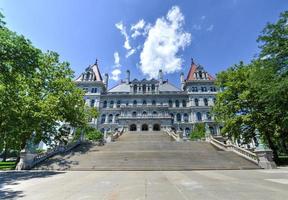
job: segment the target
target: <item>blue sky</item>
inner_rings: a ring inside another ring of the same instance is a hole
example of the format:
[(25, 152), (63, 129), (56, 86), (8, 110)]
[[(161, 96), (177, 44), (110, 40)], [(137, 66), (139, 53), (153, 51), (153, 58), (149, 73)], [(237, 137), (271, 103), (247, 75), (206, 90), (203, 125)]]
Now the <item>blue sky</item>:
[(181, 71), (187, 75), (192, 57), (208, 71), (213, 75), (240, 61), (249, 62), (259, 51), (256, 39), (267, 22), (274, 22), (278, 19), (280, 12), (288, 9), (288, 0), (184, 0), (180, 1), (174, 0), (110, 0), (45, 0), (0, 0), (0, 8), (5, 17), (8, 27), (30, 39), (34, 45), (44, 51), (51, 50), (58, 52), (63, 60), (70, 62), (72, 68), (75, 72), (75, 76), (79, 75), (88, 65), (94, 63), (98, 57), (101, 74), (110, 73), (110, 87), (120, 81), (116, 78), (125, 79), (125, 70), (130, 69), (132, 78), (148, 78), (157, 76), (157, 72), (160, 68), (164, 70), (165, 78), (176, 85), (179, 85), (179, 75)]

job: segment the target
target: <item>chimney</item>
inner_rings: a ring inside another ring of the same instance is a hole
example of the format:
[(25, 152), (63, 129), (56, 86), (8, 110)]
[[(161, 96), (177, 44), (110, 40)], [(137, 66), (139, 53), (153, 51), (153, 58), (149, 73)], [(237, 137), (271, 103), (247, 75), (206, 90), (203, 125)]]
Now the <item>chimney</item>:
[(125, 81), (128, 85), (130, 81), (130, 70), (127, 70), (126, 73), (126, 81)]
[(160, 84), (163, 84), (163, 73), (161, 69), (159, 71), (158, 77)]
[(182, 90), (184, 90), (184, 82), (185, 84), (184, 80), (184, 76), (183, 71), (180, 75), (181, 89)]
[(109, 77), (107, 73), (105, 73), (104, 78), (104, 84), (106, 88), (107, 90), (108, 88), (108, 81)]

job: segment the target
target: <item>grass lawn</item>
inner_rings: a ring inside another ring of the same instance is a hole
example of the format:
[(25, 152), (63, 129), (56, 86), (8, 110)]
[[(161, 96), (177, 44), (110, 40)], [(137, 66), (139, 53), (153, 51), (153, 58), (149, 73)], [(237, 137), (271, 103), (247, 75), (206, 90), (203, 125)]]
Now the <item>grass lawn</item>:
[(11, 170), (15, 168), (15, 166), (16, 162), (10, 161), (6, 161), (8, 162), (0, 162), (0, 170)]

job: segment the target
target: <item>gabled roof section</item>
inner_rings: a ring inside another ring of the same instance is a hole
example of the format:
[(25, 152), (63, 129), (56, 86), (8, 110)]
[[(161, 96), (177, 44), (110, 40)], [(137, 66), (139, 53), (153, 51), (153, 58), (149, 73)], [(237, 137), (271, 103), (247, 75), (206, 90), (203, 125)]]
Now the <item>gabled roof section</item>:
[(96, 62), (92, 65), (91, 65), (84, 70), (86, 71), (82, 73), (75, 81), (98, 81), (102, 82), (103, 81), (98, 65), (97, 60), (96, 58)]
[(187, 76), (186, 81), (203, 80), (216, 80), (203, 68), (204, 67), (200, 65), (195, 63), (192, 58), (191, 65), (191, 66)]

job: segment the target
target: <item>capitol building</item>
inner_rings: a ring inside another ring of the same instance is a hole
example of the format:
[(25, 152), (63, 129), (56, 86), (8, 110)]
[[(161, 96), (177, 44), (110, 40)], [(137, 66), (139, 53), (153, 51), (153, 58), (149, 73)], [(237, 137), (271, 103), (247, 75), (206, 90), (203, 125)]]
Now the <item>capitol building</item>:
[(78, 87), (85, 91), (85, 101), (88, 106), (97, 108), (100, 113), (98, 119), (92, 119), (90, 123), (104, 133), (110, 133), (123, 128), (127, 131), (135, 132), (144, 131), (158, 131), (167, 129), (171, 129), (180, 132), (184, 135), (189, 135), (196, 123), (204, 123), (207, 130), (213, 135), (220, 135), (220, 127), (215, 123), (210, 111), (215, 102), (215, 97), (217, 90), (214, 84), (214, 79), (202, 66), (197, 64), (192, 60), (190, 69), (186, 77), (182, 72), (179, 78), (181, 87), (179, 88), (170, 83), (169, 81), (164, 79), (162, 70), (159, 70), (158, 78), (149, 80), (145, 79), (140, 80), (131, 78), (129, 69), (127, 70), (125, 80), (121, 80), (116, 86), (108, 88), (108, 83), (109, 77), (106, 73), (103, 79), (97, 62), (87, 68), (75, 81)]

